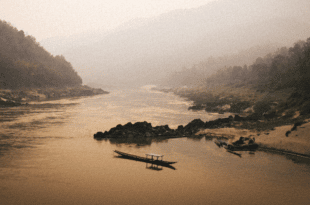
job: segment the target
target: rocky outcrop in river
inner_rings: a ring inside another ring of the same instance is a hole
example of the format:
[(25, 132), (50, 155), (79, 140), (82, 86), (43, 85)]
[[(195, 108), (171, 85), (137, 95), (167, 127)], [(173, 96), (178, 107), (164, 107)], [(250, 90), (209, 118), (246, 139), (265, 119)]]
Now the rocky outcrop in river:
[(112, 128), (108, 131), (102, 132), (98, 132), (94, 134), (94, 138), (99, 140), (106, 138), (125, 138), (158, 137), (172, 138), (175, 137), (187, 137), (195, 135), (200, 129), (214, 128), (225, 127), (230, 127), (233, 122), (238, 122), (244, 119), (244, 118), (237, 115), (235, 117), (231, 116), (227, 118), (221, 118), (211, 121), (204, 122), (200, 119), (196, 119), (192, 121), (185, 126), (181, 125), (176, 129), (171, 129), (168, 125), (156, 126), (154, 127), (149, 123), (145, 121), (143, 122), (137, 122), (133, 124), (130, 122), (124, 125), (117, 125), (116, 127)]

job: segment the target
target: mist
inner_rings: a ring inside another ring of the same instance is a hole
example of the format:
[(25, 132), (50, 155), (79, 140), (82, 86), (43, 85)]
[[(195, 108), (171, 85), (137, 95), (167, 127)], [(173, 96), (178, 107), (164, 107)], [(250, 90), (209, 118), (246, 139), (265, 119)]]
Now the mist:
[[(39, 43), (49, 51), (56, 54), (63, 54), (82, 78), (84, 83), (97, 83), (107, 85), (122, 85), (127, 86), (151, 84), (159, 84), (168, 76), (185, 67), (190, 67), (201, 62), (207, 61), (210, 56), (217, 57), (233, 55), (256, 46), (276, 45), (277, 47), (290, 46), (298, 40), (305, 39), (310, 36), (310, 15), (308, 11), (310, 7), (310, 2), (306, 0), (293, 1), (289, 0), (264, 0), (260, 1), (250, 0), (240, 0), (236, 1), (218, 0), (198, 8), (172, 11), (153, 18), (132, 20), (111, 31), (101, 31), (78, 35), (71, 38), (49, 38)], [(244, 58), (239, 62), (241, 66), (253, 60), (253, 55), (248, 59)], [(212, 73), (217, 67), (205, 68), (206, 73)], [(265, 51), (270, 52), (270, 48)]]

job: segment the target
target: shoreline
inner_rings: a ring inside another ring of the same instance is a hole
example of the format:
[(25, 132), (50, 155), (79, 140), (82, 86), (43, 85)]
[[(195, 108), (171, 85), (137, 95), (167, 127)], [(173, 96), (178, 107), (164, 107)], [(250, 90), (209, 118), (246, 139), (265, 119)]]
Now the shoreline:
[[(255, 141), (259, 146), (258, 150), (269, 151), (275, 151), (284, 154), (288, 154), (295, 155), (303, 157), (310, 159), (310, 141), (307, 137), (305, 133), (308, 133), (310, 130), (310, 123), (309, 121), (304, 124), (300, 126), (295, 130), (291, 131), (294, 125), (285, 125), (276, 127), (272, 130), (259, 131), (255, 130), (243, 129), (233, 127), (227, 128), (205, 129), (200, 130), (196, 135), (205, 135), (206, 137), (211, 136), (209, 137), (220, 139), (225, 139), (229, 142), (235, 141), (240, 137), (255, 137)], [(290, 131), (290, 135), (286, 136), (288, 131)]]
[(59, 87), (43, 88), (23, 88), (11, 90), (9, 89), (0, 89), (0, 107), (14, 107), (19, 106), (26, 105), (31, 102), (39, 102), (53, 100), (57, 100), (67, 98), (77, 97), (90, 96), (105, 94), (109, 94), (109, 92), (105, 91), (100, 88), (92, 88), (86, 85), (80, 85), (82, 86), (68, 87), (63, 87), (57, 88)]
[(256, 141), (255, 141), (259, 146), (258, 150), (271, 151), (275, 151), (284, 154), (288, 154), (305, 157), (310, 159), (310, 141), (306, 134), (310, 132), (310, 119), (304, 120), (303, 122), (275, 127), (272, 129), (265, 130), (247, 129), (239, 127), (234, 124), (239, 117), (233, 116), (235, 117), (221, 118), (211, 121), (204, 122), (199, 119), (196, 119), (192, 121), (185, 126), (180, 126), (176, 129), (170, 129), (168, 125), (152, 127), (151, 123), (145, 122), (128, 123), (124, 125), (118, 125), (105, 132), (98, 132), (94, 135), (94, 139), (99, 140), (110, 140), (111, 143), (132, 143), (138, 145), (149, 145), (155, 140), (161, 140), (186, 137), (189, 138), (200, 138), (204, 137), (207, 139), (224, 139), (228, 142), (232, 142), (237, 140), (241, 137), (255, 137)]
[(274, 149), (283, 152), (305, 155), (310, 158), (310, 139), (307, 135), (310, 131), (310, 113), (304, 108), (307, 103), (304, 99), (295, 98), (303, 93), (290, 89), (267, 92), (263, 92), (255, 89), (242, 87), (232, 87), (222, 86), (209, 88), (203, 87), (198, 87), (190, 88), (184, 87), (180, 88), (154, 89), (164, 92), (171, 92), (190, 101), (193, 101), (193, 105), (188, 108), (190, 110), (204, 110), (207, 112), (213, 112), (222, 113), (229, 112), (234, 114), (233, 120), (221, 127), (216, 128), (214, 127), (203, 129), (196, 133), (222, 138), (226, 136), (228, 141), (241, 136), (246, 137), (255, 136), (261, 148), (270, 149)]

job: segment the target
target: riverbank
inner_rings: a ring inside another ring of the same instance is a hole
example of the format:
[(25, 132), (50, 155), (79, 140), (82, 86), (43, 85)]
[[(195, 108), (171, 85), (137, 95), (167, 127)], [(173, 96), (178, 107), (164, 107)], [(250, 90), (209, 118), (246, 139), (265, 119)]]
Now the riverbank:
[(229, 142), (235, 141), (241, 137), (255, 137), (255, 142), (258, 143), (260, 148), (262, 149), (278, 151), (283, 153), (294, 154), (302, 156), (304, 155), (310, 158), (310, 140), (308, 134), (310, 131), (310, 121), (308, 118), (305, 122), (297, 127), (295, 122), (295, 124), (285, 125), (274, 128), (270, 130), (266, 130), (244, 129), (236, 127), (223, 128), (209, 129), (204, 129), (196, 133), (198, 135), (204, 135), (208, 137), (223, 139), (227, 140)]
[(86, 85), (80, 86), (60, 88), (37, 88), (29, 89), (24, 88), (12, 90), (6, 89), (0, 89), (0, 107), (15, 106), (19, 106), (27, 103), (33, 101), (38, 101), (55, 100), (65, 98), (79, 97), (86, 96), (90, 96), (110, 93), (99, 88), (92, 88)]
[(274, 91), (268, 90), (258, 90), (251, 86), (222, 86), (209, 88), (203, 87), (198, 87), (188, 88), (188, 87), (164, 89), (157, 89), (164, 92), (171, 92), (194, 103), (188, 109), (193, 111), (198, 110), (204, 110), (207, 112), (224, 113), (226, 112), (235, 113), (234, 120), (222, 127), (215, 128), (215, 127), (203, 129), (196, 134), (200, 135), (212, 136), (219, 138), (225, 138), (228, 140), (235, 140), (241, 136), (246, 137), (255, 136), (261, 147), (283, 151), (291, 152), (308, 155), (310, 156), (310, 138), (306, 133), (310, 130), (309, 94), (301, 90), (287, 89), (282, 89)]
[(275, 107), (284, 104), (294, 91), (291, 89), (286, 89), (270, 92), (266, 90), (257, 90), (253, 88), (249, 87), (219, 86), (217, 87), (180, 87), (164, 89), (160, 88), (153, 88), (159, 91), (166, 92), (170, 92), (175, 94), (188, 100), (193, 102), (192, 106), (189, 107), (190, 110), (204, 110), (208, 112), (213, 112), (222, 113), (226, 112), (242, 114), (243, 115), (247, 115), (251, 114), (255, 112), (260, 114), (273, 112)]
[[(255, 138), (255, 141), (261, 149), (281, 151), (283, 153), (292, 153), (310, 158), (310, 140), (307, 134), (310, 132), (310, 119), (304, 119), (296, 118), (295, 123), (286, 125), (271, 127), (265, 127), (265, 129), (253, 129), (255, 123), (269, 124), (267, 121), (250, 122), (247, 118), (236, 115), (211, 121), (204, 122), (199, 119), (196, 119), (184, 126), (180, 126), (176, 129), (170, 129), (168, 125), (152, 127), (151, 123), (146, 122), (128, 123), (124, 125), (118, 125), (108, 131), (102, 132), (97, 132), (93, 137), (98, 140), (108, 139), (115, 144), (118, 141), (122, 143), (129, 143), (144, 144), (142, 143), (150, 144), (152, 140), (186, 137), (193, 138), (205, 137), (211, 139), (220, 139), (225, 140), (230, 143), (237, 140), (241, 137)], [(251, 122), (251, 127), (245, 128), (244, 125)]]
[(140, 138), (156, 138), (195, 137), (204, 136), (208, 138), (215, 138), (227, 140), (229, 142), (238, 140), (241, 137), (255, 137), (257, 142), (261, 148), (289, 153), (290, 152), (302, 155), (306, 155), (310, 157), (310, 139), (307, 134), (310, 129), (310, 124), (309, 122), (310, 116), (306, 109), (307, 100), (300, 100), (292, 95), (293, 90), (281, 90), (273, 93), (263, 92), (259, 92), (249, 88), (232, 88), (224, 87), (215, 89), (191, 88), (160, 89), (160, 91), (171, 92), (194, 102), (189, 109), (193, 110), (206, 110), (206, 112), (216, 112), (220, 113), (228, 111), (233, 113), (230, 117), (204, 122), (198, 119), (192, 121), (185, 126), (180, 126), (174, 130), (165, 125), (158, 127), (153, 127), (149, 124), (145, 125), (146, 129), (138, 128), (138, 133), (130, 123), (124, 126), (120, 125), (110, 130), (103, 133), (97, 133), (95, 139), (109, 138), (114, 140), (121, 139), (124, 141), (128, 140), (130, 136)]

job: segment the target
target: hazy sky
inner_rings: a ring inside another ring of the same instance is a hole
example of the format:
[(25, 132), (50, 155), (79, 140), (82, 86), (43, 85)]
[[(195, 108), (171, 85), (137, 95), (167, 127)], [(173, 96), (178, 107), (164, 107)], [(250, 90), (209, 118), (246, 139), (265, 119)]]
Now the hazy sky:
[(45, 38), (56, 36), (68, 36), (75, 33), (98, 29), (111, 29), (129, 20), (137, 18), (146, 18), (156, 16), (162, 13), (178, 9), (195, 8), (216, 0), (0, 0), (0, 19), (9, 22), (19, 30), (24, 30), (28, 35), (32, 35), (39, 41)]

